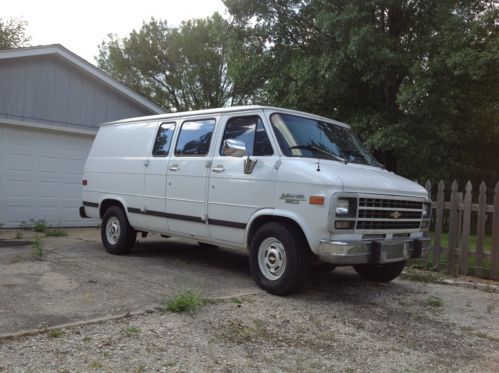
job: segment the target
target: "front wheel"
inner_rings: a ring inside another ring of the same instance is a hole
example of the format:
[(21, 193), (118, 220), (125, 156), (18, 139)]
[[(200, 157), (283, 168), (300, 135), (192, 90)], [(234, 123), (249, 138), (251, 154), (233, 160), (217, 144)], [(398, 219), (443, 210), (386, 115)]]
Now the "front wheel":
[(310, 257), (308, 244), (302, 234), (288, 224), (278, 223), (267, 223), (258, 229), (250, 245), (250, 269), (253, 276), (258, 285), (263, 289), (274, 295), (287, 295), (299, 290), (305, 281), (310, 269)]
[(355, 270), (360, 276), (362, 278), (369, 281), (378, 282), (389, 282), (396, 278), (400, 275), (403, 270), (405, 265), (405, 261), (401, 261), (397, 262), (382, 264), (361, 264), (353, 266)]
[(122, 209), (117, 206), (113, 206), (106, 210), (102, 219), (101, 232), (101, 236), (102, 242), (107, 252), (116, 255), (121, 255), (128, 254), (133, 247), (136, 241), (136, 237), (137, 233), (129, 223), (127, 218)]

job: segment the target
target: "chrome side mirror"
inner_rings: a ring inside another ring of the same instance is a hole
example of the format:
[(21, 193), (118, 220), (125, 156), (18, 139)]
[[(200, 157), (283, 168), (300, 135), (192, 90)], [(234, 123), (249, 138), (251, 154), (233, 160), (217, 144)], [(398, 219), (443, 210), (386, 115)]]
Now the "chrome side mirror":
[(226, 139), (228, 140), (224, 140), (223, 147), (223, 154), (228, 156), (237, 157), (242, 157), (246, 155), (247, 151), (245, 143), (241, 141), (232, 139)]

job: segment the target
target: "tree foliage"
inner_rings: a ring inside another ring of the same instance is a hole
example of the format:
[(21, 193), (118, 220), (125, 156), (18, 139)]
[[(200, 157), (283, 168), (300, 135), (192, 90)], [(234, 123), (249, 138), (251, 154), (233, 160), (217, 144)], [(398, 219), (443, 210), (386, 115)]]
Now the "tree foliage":
[(0, 18), (0, 50), (7, 49), (18, 48), (28, 46), (31, 38), (26, 34), (26, 30), (27, 24), (25, 21), (16, 19), (10, 19), (6, 20)]
[(143, 25), (139, 31), (134, 30), (128, 37), (121, 39), (112, 36), (100, 46), (100, 52), (97, 60), (99, 67), (169, 111), (179, 111), (219, 107), (234, 104), (244, 103), (248, 95), (240, 84), (229, 76), (228, 68), (231, 52), (237, 50), (237, 44), (234, 40), (238, 33), (231, 33), (229, 24), (218, 13), (209, 18), (193, 20), (182, 23), (179, 28), (170, 28), (166, 21), (152, 19)]
[(409, 177), (460, 178), (484, 179), (494, 182), (499, 179), (499, 14), (497, 1), (452, 0), (225, 0), (234, 24), (244, 29), (245, 38), (241, 48), (245, 57), (253, 50), (264, 51), (252, 57), (250, 68), (236, 70), (239, 80), (246, 81), (255, 75), (260, 86), (254, 97), (255, 101), (315, 112), (350, 123), (380, 159), (391, 169)]

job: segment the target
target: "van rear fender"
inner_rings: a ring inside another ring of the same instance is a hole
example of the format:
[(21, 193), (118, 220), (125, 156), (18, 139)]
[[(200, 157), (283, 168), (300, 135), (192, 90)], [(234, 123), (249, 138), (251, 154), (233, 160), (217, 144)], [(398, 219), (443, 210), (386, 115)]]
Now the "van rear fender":
[(245, 240), (245, 246), (249, 249), (253, 236), (259, 228), (266, 223), (271, 222), (278, 222), (287, 223), (293, 225), (298, 229), (299, 229), (306, 239), (311, 249), (315, 246), (311, 239), (311, 231), (300, 216), (289, 211), (276, 209), (262, 209), (255, 212), (250, 219), (246, 229)]
[(102, 219), (107, 209), (112, 206), (117, 206), (122, 208), (124, 212), (128, 219), (128, 213), (125, 202), (119, 197), (115, 196), (104, 196), (101, 200), (99, 204), (99, 217)]

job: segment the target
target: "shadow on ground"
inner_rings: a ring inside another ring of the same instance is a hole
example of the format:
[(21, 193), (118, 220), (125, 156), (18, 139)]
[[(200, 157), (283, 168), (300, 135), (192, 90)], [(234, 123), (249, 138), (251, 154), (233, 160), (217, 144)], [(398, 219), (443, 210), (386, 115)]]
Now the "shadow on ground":
[(143, 310), (160, 306), (163, 300), (186, 290), (192, 290), (206, 297), (221, 297), (259, 292), (249, 273), (246, 254), (223, 249), (202, 247), (190, 241), (157, 238), (141, 239), (130, 256), (110, 256), (103, 248), (96, 230), (95, 237), (71, 237), (43, 238), (44, 259), (40, 260), (33, 258), (31, 245), (3, 247), (0, 252), (0, 334), (16, 333), (22, 331)]
[[(101, 244), (98, 229), (69, 231), (68, 237), (43, 238), (44, 260), (33, 259), (31, 246), (17, 246), (4, 247), (0, 252), (0, 335), (45, 327), (88, 320), (158, 307), (165, 299), (187, 290), (194, 291), (205, 297), (221, 298), (262, 292), (255, 284), (249, 272), (247, 252), (234, 250), (200, 246), (193, 241), (161, 238), (156, 236), (139, 240), (132, 253), (126, 256), (114, 256), (106, 253)], [(384, 286), (370, 284), (363, 281), (351, 270), (342, 268), (330, 273), (314, 273), (302, 292), (293, 296), (299, 299), (315, 298), (329, 302), (341, 301), (352, 304), (366, 300), (366, 286), (377, 291), (404, 291), (404, 284), (395, 283)]]

